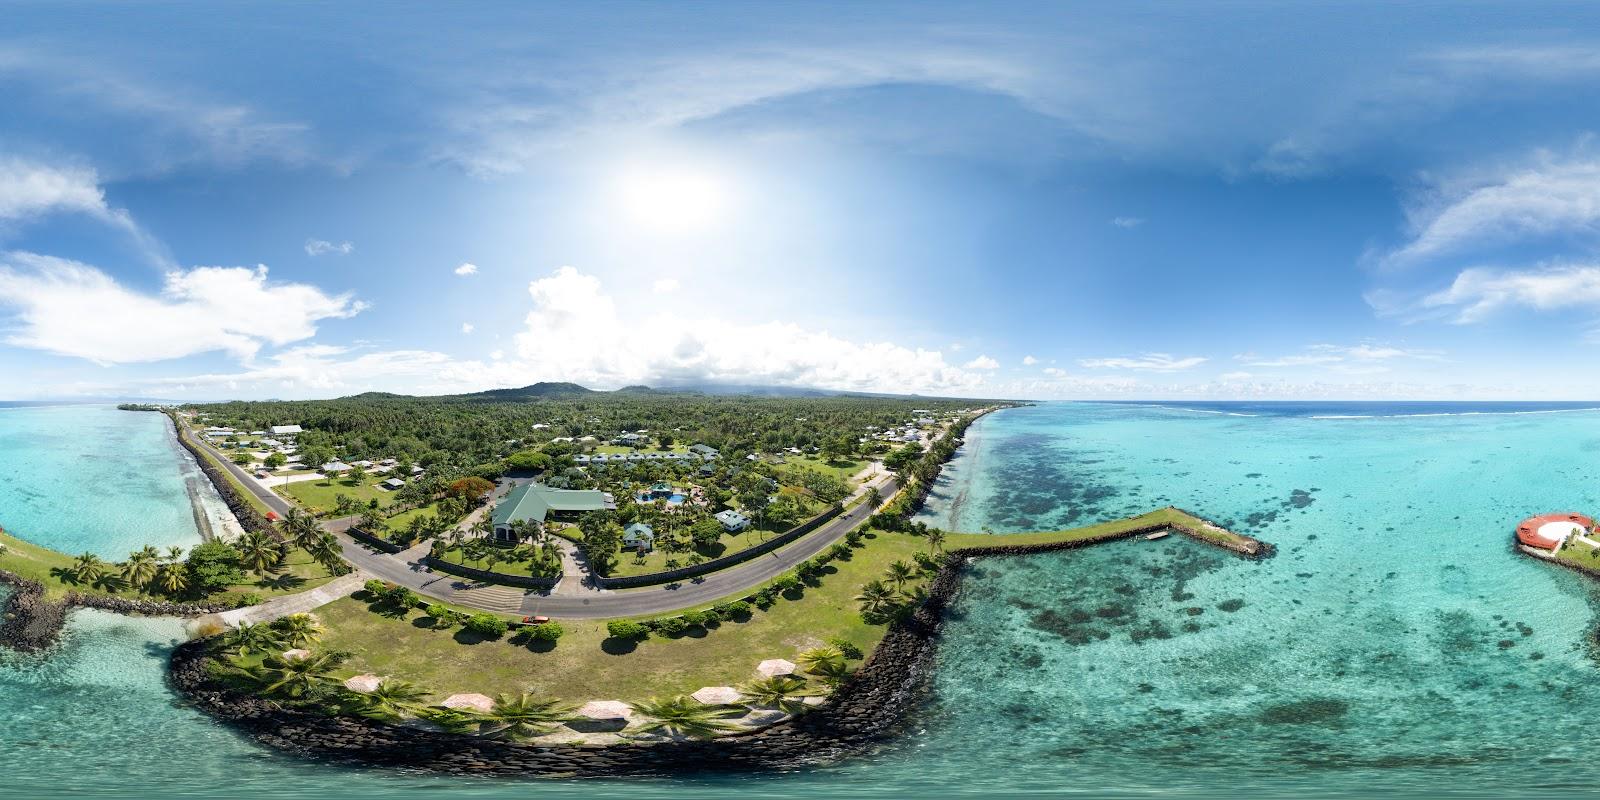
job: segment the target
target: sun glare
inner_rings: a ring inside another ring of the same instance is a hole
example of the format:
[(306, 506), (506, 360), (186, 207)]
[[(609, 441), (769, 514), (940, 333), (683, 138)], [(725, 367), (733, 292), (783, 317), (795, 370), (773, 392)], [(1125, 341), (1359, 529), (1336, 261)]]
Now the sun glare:
[(642, 230), (660, 234), (685, 234), (705, 231), (722, 221), (727, 211), (728, 189), (724, 182), (709, 171), (685, 168), (649, 167), (625, 171), (618, 182), (618, 198), (623, 214), (632, 225)]

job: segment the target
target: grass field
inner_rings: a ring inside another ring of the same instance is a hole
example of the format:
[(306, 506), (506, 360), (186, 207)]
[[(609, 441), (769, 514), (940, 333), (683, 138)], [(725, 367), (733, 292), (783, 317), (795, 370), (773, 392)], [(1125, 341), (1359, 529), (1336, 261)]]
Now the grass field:
[[(59, 599), (72, 589), (82, 593), (138, 598), (139, 593), (129, 589), (114, 590), (71, 583), (54, 571), (68, 569), (73, 564), (73, 557), (31, 543), (5, 533), (0, 533), (0, 544), (5, 545), (5, 552), (0, 555), (0, 568), (41, 583), (50, 599)], [(293, 549), (288, 557), (285, 570), (277, 576), (260, 577), (249, 574), (245, 582), (233, 586), (211, 599), (225, 600), (227, 596), (253, 593), (268, 597), (308, 590), (327, 582), (333, 577), (301, 550)]]
[(274, 484), (268, 480), (275, 492), (293, 499), (313, 513), (328, 513), (334, 510), (337, 496), (343, 494), (364, 505), (376, 499), (381, 507), (389, 505), (393, 500), (393, 493), (377, 488), (377, 483), (386, 477), (369, 475), (359, 482), (344, 478), (335, 478), (301, 481), (284, 484)]
[(401, 512), (387, 519), (386, 522), (390, 530), (403, 530), (413, 519), (434, 514), (438, 505), (437, 501), (407, 511)]
[(786, 456), (787, 464), (832, 475), (849, 483), (851, 479), (868, 465), (869, 461), (849, 459), (828, 461), (812, 455), (796, 456)]
[(704, 686), (736, 684), (754, 678), (756, 663), (767, 658), (789, 658), (836, 635), (869, 652), (883, 636), (886, 626), (864, 624), (852, 599), (864, 582), (880, 577), (887, 565), (925, 548), (926, 541), (906, 535), (874, 533), (848, 560), (833, 561), (818, 587), (808, 587), (795, 599), (782, 599), (768, 611), (754, 611), (747, 622), (728, 622), (699, 634), (672, 639), (656, 636), (635, 645), (608, 641), (603, 621), (561, 621), (566, 635), (547, 653), (508, 640), (479, 641), (457, 629), (433, 630), (420, 610), (398, 620), (374, 614), (360, 598), (345, 598), (315, 611), (329, 629), (322, 646), (356, 653), (342, 674), (376, 673), (418, 682), (440, 697), (457, 692), (499, 693), (527, 690), (579, 703), (594, 699), (634, 700), (690, 692)]
[[(670, 553), (659, 549), (646, 553), (643, 560), (636, 556), (632, 550), (623, 549), (610, 576), (630, 576), (663, 571), (670, 568), (664, 562), (674, 558), (682, 566), (688, 563), (689, 553)], [(726, 534), (712, 547), (696, 549), (705, 559), (709, 560), (742, 551), (773, 537), (775, 533), (751, 529), (738, 533)]]

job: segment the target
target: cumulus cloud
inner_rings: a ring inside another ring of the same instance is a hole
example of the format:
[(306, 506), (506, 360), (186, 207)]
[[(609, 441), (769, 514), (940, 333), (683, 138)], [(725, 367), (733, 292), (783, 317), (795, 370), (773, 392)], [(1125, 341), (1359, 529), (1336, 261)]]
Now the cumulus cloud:
[(999, 361), (989, 356), (980, 354), (980, 355), (964, 364), (963, 367), (967, 369), (995, 370), (1000, 367)]
[(1177, 358), (1167, 353), (1149, 353), (1137, 358), (1109, 358), (1081, 359), (1078, 364), (1089, 369), (1122, 369), (1144, 371), (1170, 372), (1186, 370), (1204, 363), (1209, 359), (1202, 357)]
[(1600, 305), (1600, 266), (1584, 264), (1556, 266), (1523, 271), (1474, 268), (1461, 271), (1448, 288), (1428, 295), (1422, 299), (1420, 306), (1425, 309), (1448, 310), (1456, 323), (1472, 323), (1481, 321), (1508, 307), (1525, 307), (1540, 310)]
[(661, 278), (653, 282), (653, 291), (658, 294), (665, 294), (675, 292), (680, 289), (680, 282), (674, 278)]
[(1031, 366), (1038, 363), (1038, 359), (1031, 355), (1025, 355), (1021, 362), (1025, 366)]
[(316, 239), (308, 239), (304, 246), (305, 252), (312, 257), (330, 254), (347, 255), (353, 252), (355, 248), (352, 242), (344, 241), (337, 243)]
[(700, 319), (666, 311), (646, 317), (632, 311), (624, 317), (598, 278), (568, 266), (530, 283), (528, 290), (534, 304), (515, 340), (516, 360), (524, 375), (541, 380), (567, 380), (602, 388), (639, 383), (667, 385), (690, 382), (728, 382), (801, 386), (863, 391), (930, 392), (970, 389), (982, 383), (981, 376), (946, 362), (940, 352), (910, 348), (887, 342), (855, 342), (781, 321), (745, 325), (711, 313)]
[(468, 276), (477, 274), (479, 269), (477, 265), (469, 262), (464, 262), (453, 270), (454, 274), (460, 276)]
[(1409, 264), (1462, 251), (1474, 246), (1516, 240), (1520, 238), (1570, 233), (1600, 234), (1600, 160), (1589, 158), (1555, 159), (1545, 156), (1531, 166), (1492, 170), (1434, 186), (1409, 212), (1415, 232), (1410, 241), (1387, 256), (1388, 264)]
[(471, 334), (475, 330), (475, 326), (469, 322), (464, 322), (461, 327), (462, 334)]
[(59, 212), (81, 213), (108, 221), (124, 222), (127, 215), (108, 206), (96, 172), (92, 169), (73, 166), (60, 167), (16, 159), (0, 159), (0, 220), (22, 220)]
[(306, 284), (268, 282), (267, 267), (202, 267), (168, 272), (158, 295), (127, 288), (99, 269), (79, 262), (22, 252), (0, 255), (0, 305), (14, 309), (15, 317), (6, 341), (12, 345), (88, 359), (102, 364), (155, 361), (220, 350), (245, 359), (255, 354), (263, 344), (282, 345), (313, 337), (319, 320), (354, 316), (366, 307), (347, 294), (333, 296)]
[(1130, 216), (1118, 216), (1111, 219), (1110, 223), (1115, 226), (1125, 229), (1130, 229), (1135, 228), (1143, 224), (1145, 220), (1142, 218)]

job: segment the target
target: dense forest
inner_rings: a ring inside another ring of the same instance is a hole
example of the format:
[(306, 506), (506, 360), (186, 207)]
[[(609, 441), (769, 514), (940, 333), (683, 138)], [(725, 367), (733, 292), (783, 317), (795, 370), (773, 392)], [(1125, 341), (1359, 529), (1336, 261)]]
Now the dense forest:
[(297, 439), (302, 451), (327, 449), (346, 459), (393, 457), (427, 466), (449, 465), (466, 469), (500, 460), (517, 451), (537, 447), (557, 437), (597, 436), (604, 442), (625, 431), (647, 430), (658, 445), (704, 443), (728, 452), (775, 451), (790, 447), (808, 449), (848, 441), (850, 451), (871, 428), (882, 429), (905, 424), (920, 409), (942, 416), (990, 404), (994, 401), (866, 396), (764, 396), (666, 392), (637, 387), (611, 392), (596, 392), (571, 384), (537, 384), (527, 387), (467, 395), (424, 397), (371, 393), (330, 400), (294, 401), (241, 401), (190, 406), (207, 415), (207, 423), (257, 430), (273, 425), (300, 424), (305, 430)]

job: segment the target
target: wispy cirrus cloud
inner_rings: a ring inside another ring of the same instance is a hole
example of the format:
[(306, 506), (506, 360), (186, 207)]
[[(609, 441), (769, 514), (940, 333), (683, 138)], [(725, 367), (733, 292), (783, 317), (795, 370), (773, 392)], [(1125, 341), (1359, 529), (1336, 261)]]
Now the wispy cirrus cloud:
[(1299, 352), (1273, 356), (1261, 356), (1254, 353), (1236, 354), (1233, 359), (1246, 367), (1260, 369), (1273, 369), (1315, 367), (1346, 373), (1362, 373), (1383, 371), (1385, 363), (1405, 359), (1435, 361), (1442, 359), (1443, 354), (1434, 350), (1397, 347), (1381, 343), (1366, 342), (1354, 345), (1316, 344), (1308, 346)]
[(1083, 367), (1089, 369), (1113, 369), (1160, 372), (1174, 372), (1190, 369), (1206, 362), (1208, 358), (1195, 356), (1181, 358), (1165, 353), (1149, 353), (1133, 358), (1123, 357), (1080, 359), (1078, 363)]
[(355, 245), (349, 241), (342, 241), (337, 243), (325, 240), (315, 239), (308, 239), (303, 247), (308, 256), (335, 255), (347, 255), (355, 251)]
[(1509, 308), (1520, 307), (1540, 311), (1580, 307), (1600, 307), (1600, 265), (1584, 263), (1559, 265), (1523, 270), (1500, 270), (1488, 268), (1470, 268), (1459, 273), (1449, 287), (1424, 296), (1414, 309), (1446, 312), (1452, 321), (1462, 324), (1481, 322)]
[(16, 158), (0, 159), (0, 233), (7, 224), (19, 225), (55, 214), (79, 214), (98, 221), (127, 235), (149, 260), (165, 269), (175, 266), (165, 247), (139, 225), (125, 209), (114, 207), (108, 203), (98, 173), (92, 168), (76, 164), (55, 164)]

